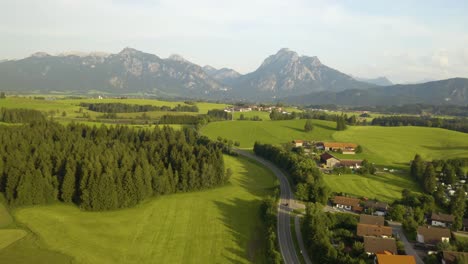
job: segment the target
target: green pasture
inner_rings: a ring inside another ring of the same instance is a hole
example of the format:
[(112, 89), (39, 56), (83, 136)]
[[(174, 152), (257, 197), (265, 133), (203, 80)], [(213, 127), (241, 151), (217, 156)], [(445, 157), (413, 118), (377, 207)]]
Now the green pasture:
[[(231, 168), (234, 172), (229, 184), (225, 186), (200, 192), (186, 193), (163, 196), (149, 200), (133, 208), (106, 212), (84, 212), (74, 206), (59, 204), (18, 209), (14, 212), (16, 220), (31, 230), (48, 249), (72, 257), (76, 263), (265, 263), (264, 240), (262, 229), (262, 223), (259, 217), (259, 206), (263, 197), (272, 193), (274, 185), (274, 177), (269, 171), (253, 162), (245, 159), (225, 156), (226, 166)], [(0, 251), (0, 264), (2, 261), (2, 256), (10, 247)]]
[(376, 175), (342, 174), (343, 175), (329, 174), (324, 174), (324, 178), (325, 182), (333, 192), (342, 192), (359, 197), (366, 197), (370, 199), (376, 199), (380, 201), (392, 202), (396, 199), (401, 198), (401, 193), (403, 189), (408, 189), (416, 192), (420, 192), (420, 188), (409, 176), (402, 174), (379, 173)]
[(363, 154), (354, 155), (346, 155), (346, 157), (351, 159), (358, 158), (366, 158), (377, 165), (397, 167), (407, 167), (409, 163), (414, 157), (416, 153), (420, 154), (424, 160), (441, 159), (446, 159), (460, 157), (468, 157), (468, 134), (439, 128), (413, 127), (412, 126), (402, 127), (355, 126), (357, 127), (352, 127), (348, 126), (347, 130), (333, 133), (333, 137), (334, 141), (353, 142), (363, 146)]
[(335, 131), (335, 123), (333, 122), (318, 120), (312, 120), (314, 127), (313, 131), (309, 132), (304, 132), (304, 127), (306, 120), (287, 120), (283, 121), (233, 121), (213, 122), (208, 124), (201, 129), (201, 133), (208, 136), (212, 139), (216, 140), (218, 136), (240, 142), (240, 148), (252, 148), (256, 140), (262, 143), (274, 144), (276, 145), (289, 142), (295, 139), (314, 140), (332, 140), (332, 135)]

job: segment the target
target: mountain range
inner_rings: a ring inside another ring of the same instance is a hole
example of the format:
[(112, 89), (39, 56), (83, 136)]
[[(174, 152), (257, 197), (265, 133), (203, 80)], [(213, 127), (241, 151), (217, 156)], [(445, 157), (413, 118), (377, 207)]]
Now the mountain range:
[(217, 69), (208, 65), (202, 67), (189, 61), (178, 55), (172, 55), (167, 58), (161, 58), (156, 55), (143, 52), (127, 47), (117, 54), (97, 53), (64, 53), (54, 56), (40, 51), (24, 59), (0, 61), (0, 90), (4, 91), (29, 93), (34, 92), (46, 93), (59, 92), (74, 94), (100, 94), (131, 95), (165, 97), (177, 97), (201, 99), (241, 100), (265, 102), (278, 100), (303, 104), (322, 104), (365, 105), (415, 103), (448, 104), (468, 104), (468, 79), (458, 78), (418, 84), (394, 85), (385, 77), (373, 79), (365, 79), (351, 76), (323, 64), (318, 57), (301, 56), (297, 53), (288, 49), (281, 49), (277, 53), (266, 58), (256, 70), (244, 75), (228, 68)]

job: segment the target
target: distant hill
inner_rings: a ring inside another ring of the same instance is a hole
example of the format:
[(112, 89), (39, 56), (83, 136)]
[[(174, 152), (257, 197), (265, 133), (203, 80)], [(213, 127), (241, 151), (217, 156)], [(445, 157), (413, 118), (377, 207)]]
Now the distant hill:
[(380, 77), (374, 78), (363, 78), (355, 77), (353, 78), (359, 81), (380, 86), (389, 86), (394, 84), (386, 77), (384, 76)]
[(468, 105), (468, 79), (464, 78), (455, 78), (418, 84), (397, 85), (377, 87), (370, 89), (354, 89), (337, 92), (325, 91), (316, 93), (312, 93), (304, 96), (298, 96), (285, 98), (284, 101), (290, 103), (307, 105), (310, 104), (332, 104), (352, 106), (394, 105), (410, 104), (419, 103), (440, 105), (438, 104), (445, 104)]
[(101, 55), (97, 54), (81, 55), (64, 55), (54, 56), (41, 52), (21, 60), (11, 60), (0, 63), (0, 90), (13, 91), (29, 91), (50, 92), (55, 91), (84, 93), (95, 92), (103, 92), (113, 94), (133, 93), (150, 94), (165, 96), (173, 96), (190, 95), (194, 97), (204, 97), (214, 94), (227, 91), (229, 88), (208, 75), (201, 67), (186, 60), (179, 56), (174, 55), (166, 59), (130, 48), (125, 48), (119, 54)]
[(316, 57), (299, 56), (297, 53), (288, 49), (281, 49), (277, 53), (266, 58), (260, 67), (255, 71), (239, 77), (233, 84), (232, 93), (239, 97), (244, 97), (268, 99), (296, 95), (307, 94), (312, 92), (325, 91), (331, 91), (333, 92), (342, 91), (347, 89), (368, 88), (373, 86), (364, 82), (357, 81), (350, 76), (340, 72), (325, 65)]

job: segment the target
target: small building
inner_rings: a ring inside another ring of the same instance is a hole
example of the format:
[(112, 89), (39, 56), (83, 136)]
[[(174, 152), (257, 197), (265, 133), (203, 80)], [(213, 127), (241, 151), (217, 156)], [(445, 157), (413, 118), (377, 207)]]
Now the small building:
[(463, 228), (462, 226), (463, 231), (466, 231), (464, 232), (468, 231), (468, 218), (464, 218), (463, 221)]
[(371, 212), (379, 216), (384, 216), (387, 214), (389, 207), (388, 203), (387, 203), (376, 201), (375, 201), (370, 200), (365, 202), (364, 206), (367, 212)]
[(333, 142), (323, 142), (319, 143), (324, 150), (329, 151), (340, 151), (344, 154), (355, 154), (355, 149), (357, 148), (357, 144), (353, 143)]
[[(468, 262), (468, 253), (466, 252), (461, 252), (447, 251), (443, 251), (442, 262), (442, 264), (449, 264), (464, 263)], [(465, 262), (461, 262), (462, 260), (467, 261)]]
[(325, 163), (328, 168), (333, 168), (339, 164), (340, 162), (340, 160), (336, 158), (332, 155), (330, 153), (326, 152), (327, 153), (323, 153), (320, 157), (322, 162)]
[(368, 255), (377, 254), (383, 254), (387, 253), (393, 254), (397, 254), (397, 249), (396, 242), (394, 238), (385, 238), (377, 237), (365, 236), (364, 239), (364, 247), (365, 251)]
[(393, 236), (392, 235), (392, 228), (387, 226), (381, 226), (365, 224), (358, 223), (357, 226), (357, 236), (362, 237), (369, 236), (384, 237), (384, 238)]
[(435, 213), (433, 212), (430, 219), (431, 220), (431, 224), (432, 226), (447, 227), (451, 227), (454, 221), (454, 216), (452, 215), (440, 213)]
[(334, 206), (338, 208), (347, 210), (349, 211), (362, 212), (363, 208), (360, 205), (360, 200), (356, 198), (340, 196), (335, 196), (333, 200), (333, 202)]
[(376, 254), (375, 264), (416, 264), (416, 260), (415, 260), (414, 256), (408, 255), (398, 255), (380, 254)]
[(441, 242), (448, 242), (450, 241), (451, 233), (449, 229), (445, 228), (433, 227), (429, 226), (425, 227), (426, 226), (420, 226), (417, 230), (417, 240), (418, 242), (423, 243), (427, 245), (435, 245)]
[(362, 160), (353, 160), (343, 159), (339, 162), (338, 166), (343, 167), (347, 167), (351, 169), (358, 169), (360, 168), (362, 164)]
[(292, 144), (293, 143), (295, 147), (302, 147), (304, 143), (304, 141), (302, 140), (293, 140)]
[(360, 217), (359, 223), (364, 224), (382, 226), (384, 226), (385, 221), (384, 217), (380, 216), (375, 216), (371, 215), (361, 214)]

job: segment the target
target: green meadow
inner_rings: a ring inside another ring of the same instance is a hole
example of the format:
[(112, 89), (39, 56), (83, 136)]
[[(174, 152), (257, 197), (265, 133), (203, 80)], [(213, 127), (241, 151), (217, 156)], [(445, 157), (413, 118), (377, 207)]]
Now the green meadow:
[(420, 192), (420, 187), (409, 177), (405, 175), (385, 173), (380, 173), (376, 175), (341, 174), (343, 175), (328, 174), (324, 174), (325, 183), (335, 192), (343, 192), (358, 197), (366, 197), (370, 199), (376, 199), (381, 201), (392, 202), (398, 197), (401, 197), (401, 193), (403, 189), (408, 189), (416, 192)]
[[(232, 168), (234, 173), (228, 185), (205, 191), (161, 196), (142, 203), (133, 208), (106, 212), (84, 212), (74, 206), (59, 204), (16, 209), (13, 213), (18, 224), (24, 226), (35, 234), (40, 244), (62, 257), (69, 256), (77, 263), (265, 263), (263, 227), (259, 214), (259, 206), (262, 198), (272, 193), (275, 185), (274, 176), (263, 167), (247, 159), (225, 156), (226, 166)], [(22, 240), (0, 251), (0, 264), (18, 257), (19, 248), (30, 246), (31, 241), (25, 240), (26, 245), (19, 244)], [(14, 263), (32, 263), (27, 261), (21, 262)]]
[(289, 142), (295, 139), (316, 140), (332, 140), (332, 135), (335, 131), (335, 123), (327, 121), (317, 120), (312, 120), (314, 127), (313, 131), (309, 132), (304, 131), (305, 120), (296, 120), (274, 121), (267, 120), (269, 121), (233, 121), (213, 122), (208, 124), (201, 129), (201, 133), (215, 140), (218, 136), (240, 142), (240, 148), (252, 148), (256, 140), (263, 143), (273, 144), (277, 145)]

